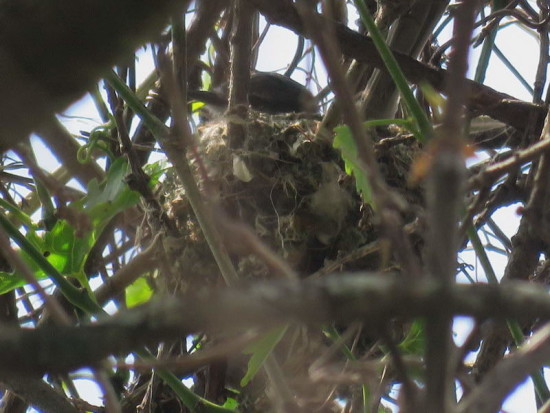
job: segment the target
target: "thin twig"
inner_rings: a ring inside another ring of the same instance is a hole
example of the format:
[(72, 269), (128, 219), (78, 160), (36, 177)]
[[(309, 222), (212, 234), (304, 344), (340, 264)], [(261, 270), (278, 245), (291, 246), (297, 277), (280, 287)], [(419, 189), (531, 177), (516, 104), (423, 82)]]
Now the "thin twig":
[(105, 281), (94, 293), (96, 298), (99, 303), (104, 303), (109, 299), (118, 295), (123, 292), (126, 287), (134, 282), (138, 278), (145, 273), (155, 268), (157, 264), (157, 256), (161, 235), (157, 235), (146, 249), (138, 254)]
[(233, 23), (232, 32), (230, 38), (230, 51), (231, 55), (229, 93), (229, 104), (228, 111), (231, 115), (235, 115), (239, 120), (236, 122), (230, 120), (227, 125), (227, 131), (229, 139), (229, 146), (234, 149), (241, 148), (246, 140), (247, 133), (248, 103), (248, 95), (250, 79), (252, 36), (253, 9), (251, 5), (244, 0), (233, 0)]
[(490, 373), (485, 378), (459, 406), (458, 413), (488, 413), (498, 411), (507, 395), (520, 383), (524, 380), (527, 375), (535, 372), (550, 359), (550, 324), (547, 324), (531, 337), (530, 341), (503, 361)]

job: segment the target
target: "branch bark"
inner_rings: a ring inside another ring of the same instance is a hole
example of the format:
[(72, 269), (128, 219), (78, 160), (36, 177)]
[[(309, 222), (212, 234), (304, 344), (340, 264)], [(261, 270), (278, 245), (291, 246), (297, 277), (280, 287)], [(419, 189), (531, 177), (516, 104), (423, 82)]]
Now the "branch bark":
[(473, 390), (460, 405), (459, 413), (477, 413), (494, 412), (499, 410), (504, 400), (512, 391), (515, 387), (525, 379), (527, 375), (536, 371), (550, 359), (550, 325), (547, 325), (539, 330), (531, 339), (529, 343), (498, 364), (485, 378), (482, 383)]
[(2, 95), (0, 102), (0, 149), (6, 149), (27, 136), (55, 113), (61, 111), (91, 88), (109, 68), (122, 58), (127, 56), (138, 47), (158, 34), (166, 23), (171, 13), (185, 8), (190, 1), (166, 0), (149, 1), (145, 0), (51, 0), (47, 1), (31, 0), (12, 1), (2, 0), (0, 4), (0, 91)]
[(110, 354), (125, 354), (143, 346), (199, 332), (235, 332), (240, 329), (267, 328), (284, 323), (295, 322), (318, 325), (334, 322), (363, 321), (368, 327), (383, 325), (395, 317), (407, 319), (429, 316), (443, 308), (456, 315), (467, 315), (482, 319), (489, 317), (500, 319), (533, 319), (550, 320), (550, 301), (544, 288), (511, 282), (501, 285), (455, 285), (443, 294), (435, 282), (426, 280), (411, 283), (398, 276), (362, 273), (353, 275), (338, 274), (320, 279), (297, 282), (292, 280), (266, 282), (208, 291), (176, 298), (164, 298), (144, 306), (121, 312), (107, 320), (83, 326), (50, 326), (33, 330), (4, 328), (0, 334), (0, 376), (13, 372), (20, 374), (42, 374), (46, 372), (67, 372), (83, 366), (93, 365)]
[(77, 413), (80, 411), (70, 403), (68, 399), (59, 393), (46, 383), (39, 378), (33, 377), (32, 378), (11, 373), (9, 374), (0, 375), (0, 387), (16, 394), (27, 403), (35, 407), (45, 413)]

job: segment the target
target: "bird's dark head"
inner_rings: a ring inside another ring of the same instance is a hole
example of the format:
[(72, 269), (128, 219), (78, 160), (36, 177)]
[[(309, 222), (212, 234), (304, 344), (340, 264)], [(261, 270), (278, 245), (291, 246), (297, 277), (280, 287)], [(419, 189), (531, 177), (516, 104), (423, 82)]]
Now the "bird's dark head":
[(271, 73), (257, 72), (251, 76), (249, 88), (249, 102), (252, 108), (259, 111), (276, 114), (277, 113), (301, 112), (318, 113), (318, 105), (312, 93), (304, 86), (288, 77), (275, 73)]
[[(250, 79), (248, 99), (251, 108), (257, 111), (272, 114), (278, 114), (295, 112), (318, 113), (318, 106), (316, 100), (311, 92), (304, 86), (288, 77), (276, 73), (266, 72), (255, 72)], [(227, 107), (227, 87), (222, 87), (221, 90), (212, 92), (204, 91), (188, 91), (189, 98), (203, 102), (218, 109), (225, 110)]]

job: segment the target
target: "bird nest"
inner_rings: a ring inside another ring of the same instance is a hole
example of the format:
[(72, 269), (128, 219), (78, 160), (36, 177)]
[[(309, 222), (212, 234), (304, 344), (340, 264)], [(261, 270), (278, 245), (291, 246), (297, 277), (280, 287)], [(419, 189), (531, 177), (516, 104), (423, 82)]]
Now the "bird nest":
[[(334, 149), (330, 140), (317, 137), (318, 121), (293, 115), (270, 115), (253, 112), (247, 125), (247, 137), (243, 145), (236, 149), (230, 146), (226, 118), (206, 123), (199, 128), (200, 141), (199, 148), (200, 158), (208, 172), (208, 180), (201, 183), (204, 194), (217, 194), (216, 202), (228, 220), (247, 227), (262, 244), (267, 246), (302, 277), (325, 271), (346, 270), (374, 270), (388, 264), (387, 253), (380, 245), (374, 213), (357, 192), (354, 179), (345, 173), (340, 153)], [(165, 184), (165, 197), (169, 214), (176, 222), (182, 237), (173, 243), (165, 279), (171, 292), (200, 290), (222, 282), (218, 268), (183, 190), (174, 177)], [(327, 353), (326, 337), (315, 329), (310, 330), (300, 325), (289, 329), (274, 351), (290, 386), (308, 401), (309, 411), (318, 411), (327, 404), (326, 395), (335, 389), (332, 384), (312, 383), (308, 378), (311, 364)], [(405, 195), (414, 193), (405, 187), (412, 154), (419, 148), (414, 141), (389, 137), (379, 142), (377, 154), (386, 181)], [(240, 279), (270, 278), (274, 275), (273, 266), (252, 248), (234, 248), (245, 243), (236, 236), (226, 237), (226, 244)], [(260, 374), (241, 395), (241, 403), (245, 411), (268, 411), (270, 403), (265, 395), (266, 377)], [(230, 357), (225, 371), (226, 385), (238, 387), (247, 370), (246, 357)], [(359, 345), (366, 347), (373, 346), (368, 337), (360, 340)], [(199, 384), (206, 380), (200, 371), (196, 376)], [(195, 164), (198, 177), (201, 169)], [(369, 248), (375, 243), (380, 248)], [(228, 228), (222, 228), (222, 235)]]
[[(356, 190), (353, 178), (345, 174), (340, 154), (328, 139), (317, 138), (318, 121), (291, 114), (285, 115), (270, 115), (253, 112), (247, 125), (247, 137), (241, 148), (230, 148), (227, 132), (227, 120), (222, 118), (199, 127), (200, 143), (199, 152), (208, 172), (208, 183), (210, 189), (214, 188), (224, 212), (233, 220), (251, 228), (258, 238), (301, 275), (305, 276), (321, 269), (327, 262), (335, 260), (378, 238), (371, 208), (363, 203)], [(177, 243), (184, 249), (178, 252), (178, 268), (184, 272), (185, 285), (196, 287), (196, 283), (219, 279), (217, 268), (181, 187), (177, 184), (168, 186), (165, 198), (171, 215), (176, 221), (185, 240)], [(243, 279), (270, 277), (270, 269), (253, 251), (241, 252), (234, 259), (239, 274)], [(385, 160), (384, 173), (392, 185), (406, 187), (406, 172), (411, 161), (409, 152), (401, 162), (392, 157), (386, 145), (379, 157)], [(361, 262), (361, 269), (375, 269), (380, 261), (372, 256), (370, 262)], [(404, 152), (401, 143), (395, 151)]]

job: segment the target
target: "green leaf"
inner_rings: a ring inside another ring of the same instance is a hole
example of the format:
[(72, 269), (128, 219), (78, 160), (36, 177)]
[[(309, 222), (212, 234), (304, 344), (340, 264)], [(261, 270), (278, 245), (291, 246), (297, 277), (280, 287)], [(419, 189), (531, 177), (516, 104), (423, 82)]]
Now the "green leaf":
[(238, 401), (234, 398), (228, 397), (223, 405), (223, 407), (228, 409), (235, 410), (237, 409), (239, 405)]
[(357, 190), (362, 194), (364, 202), (372, 205), (372, 197), (371, 190), (366, 173), (363, 168), (360, 167), (357, 155), (357, 149), (350, 130), (348, 126), (343, 125), (334, 128), (335, 134), (333, 145), (335, 148), (340, 150), (345, 166), (345, 170), (348, 175), (354, 176)]
[(114, 158), (109, 147), (106, 143), (110, 140), (110, 132), (114, 127), (115, 123), (111, 121), (103, 125), (98, 126), (91, 131), (87, 143), (80, 147), (77, 152), (77, 160), (82, 163), (87, 163), (91, 161), (94, 152), (101, 151), (106, 153), (110, 158)]
[(26, 283), (22, 278), (11, 273), (4, 272), (0, 272), (0, 295), (8, 292), (20, 287), (24, 286)]
[(170, 168), (167, 164), (166, 160), (163, 159), (158, 161), (150, 163), (144, 166), (144, 171), (149, 177), (149, 184), (151, 188), (154, 188), (159, 182), (162, 175)]
[(399, 343), (398, 347), (402, 350), (404, 354), (411, 355), (420, 355), (424, 354), (425, 348), (425, 341), (424, 322), (417, 320), (412, 323), (412, 324), (404, 339)]
[(282, 338), (286, 332), (288, 326), (283, 326), (272, 330), (254, 343), (252, 344), (245, 350), (245, 354), (251, 354), (251, 358), (249, 359), (247, 372), (240, 382), (241, 387), (245, 387), (254, 377), (261, 367), (269, 355)]
[(194, 101), (191, 105), (191, 112), (194, 113), (195, 113), (206, 106), (204, 102), (196, 101)]
[(148, 302), (153, 295), (153, 291), (146, 279), (144, 276), (138, 278), (135, 282), (128, 286), (125, 291), (126, 300), (126, 304), (128, 308), (129, 308)]
[(118, 158), (113, 162), (108, 171), (107, 175), (103, 184), (99, 185), (94, 181), (89, 185), (88, 194), (84, 199), (84, 205), (88, 208), (92, 209), (98, 205), (120, 201), (120, 197), (127, 195), (123, 192), (133, 193), (136, 198), (137, 194), (133, 191), (130, 191), (125, 182), (125, 178), (128, 172), (128, 163), (122, 158)]
[[(368, 204), (373, 205), (370, 185), (368, 181), (368, 177), (365, 170), (361, 167), (358, 158), (356, 145), (350, 129), (347, 125), (341, 125), (334, 128), (335, 135), (333, 144), (333, 148), (340, 149), (345, 166), (346, 173), (355, 177), (356, 188), (363, 196), (364, 202)], [(421, 133), (416, 126), (415, 121), (410, 118), (405, 119), (382, 119), (370, 120), (363, 123), (363, 126), (368, 129), (378, 126), (398, 125), (416, 136)]]
[[(75, 212), (76, 219), (81, 228), (76, 228), (68, 221), (64, 219), (59, 219), (51, 230), (40, 236), (35, 227), (28, 227), (25, 237), (47, 260), (56, 270), (64, 276), (72, 276), (78, 279), (84, 287), (88, 288), (87, 280), (83, 270), (84, 264), (93, 246), (111, 218), (123, 210), (136, 204), (139, 199), (139, 195), (128, 187), (124, 180), (128, 170), (128, 165), (124, 159), (120, 158), (114, 162), (109, 170), (104, 182), (100, 184), (95, 180), (90, 183), (88, 189), (88, 195), (81, 200), (72, 203), (69, 207)], [(22, 277), (18, 274), (0, 273), (0, 292), (6, 292), (26, 284)], [(22, 257), (39, 280), (47, 277), (46, 270), (39, 265), (27, 252), (21, 251)]]

